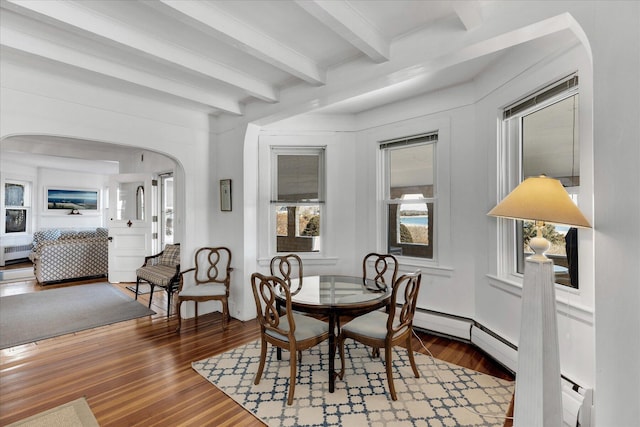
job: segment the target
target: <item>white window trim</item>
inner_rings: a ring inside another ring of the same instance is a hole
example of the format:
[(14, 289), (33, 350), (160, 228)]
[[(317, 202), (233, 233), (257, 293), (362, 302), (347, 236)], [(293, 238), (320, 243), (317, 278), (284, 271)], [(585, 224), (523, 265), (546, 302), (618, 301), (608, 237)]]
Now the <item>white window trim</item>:
[[(515, 188), (520, 184), (522, 173), (521, 157), (522, 143), (522, 136), (520, 130), (522, 118), (526, 115), (549, 106), (579, 93), (579, 87), (565, 91), (523, 111), (507, 121), (502, 118), (502, 113), (505, 109), (500, 110), (498, 118), (498, 128), (500, 132), (498, 136), (499, 145), (498, 149), (499, 163), (498, 185), (499, 189), (499, 200), (503, 199)], [(497, 224), (498, 242), (497, 272), (499, 278), (522, 285), (523, 279), (523, 274), (517, 272), (516, 235), (516, 225), (515, 221), (502, 218), (498, 218)], [(575, 289), (555, 282), (556, 289), (562, 289), (574, 293), (579, 292), (581, 288)], [(574, 187), (570, 192), (577, 193)], [(554, 85), (550, 82), (549, 86)], [(517, 143), (513, 143), (514, 139)]]
[[(384, 141), (399, 139), (412, 135), (419, 135), (433, 133), (438, 133), (438, 139), (434, 159), (434, 181), (436, 189), (434, 197), (437, 201), (435, 209), (437, 221), (434, 229), (433, 258), (429, 259), (402, 256), (398, 257), (401, 266), (409, 271), (416, 268), (423, 268), (423, 273), (431, 272), (435, 274), (448, 276), (452, 272), (451, 219), (450, 175), (451, 171), (450, 152), (450, 143), (451, 139), (450, 120), (446, 118), (430, 120), (423, 120), (399, 127), (388, 128), (376, 133), (375, 137), (379, 144)], [(386, 252), (387, 244), (387, 209), (385, 152), (375, 143), (378, 159), (377, 174), (378, 200), (377, 231), (377, 246), (379, 251)]]
[[(5, 178), (4, 175), (0, 181), (1, 188), (0, 203), (3, 209), (2, 214), (3, 218), (0, 230), (0, 235), (7, 236), (18, 237), (32, 234), (33, 215), (33, 190), (34, 192), (33, 182), (27, 178)], [(7, 209), (25, 209), (27, 212), (27, 220), (25, 232), (6, 233), (6, 213)], [(25, 195), (24, 206), (7, 206), (5, 199), (5, 184), (17, 184), (25, 186)]]
[(287, 202), (282, 204), (292, 205), (312, 205), (319, 204), (320, 208), (320, 241), (321, 243), (319, 252), (295, 252), (303, 259), (313, 259), (324, 258), (326, 254), (326, 231), (325, 222), (327, 213), (326, 206), (326, 146), (323, 145), (319, 146), (314, 145), (304, 146), (278, 145), (270, 145), (268, 148), (270, 152), (269, 157), (270, 170), (269, 179), (269, 189), (268, 193), (270, 197), (268, 205), (268, 252), (268, 258), (285, 252), (277, 252), (276, 217), (275, 210), (272, 208), (276, 205), (277, 193), (277, 189), (273, 184), (277, 178), (277, 159), (278, 155), (319, 155), (319, 202)]

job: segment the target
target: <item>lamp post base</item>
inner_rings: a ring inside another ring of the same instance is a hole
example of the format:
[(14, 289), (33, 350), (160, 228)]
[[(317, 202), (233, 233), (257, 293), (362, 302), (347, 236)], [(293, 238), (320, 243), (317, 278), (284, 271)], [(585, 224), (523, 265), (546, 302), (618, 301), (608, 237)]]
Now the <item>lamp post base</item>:
[(516, 377), (514, 416), (514, 425), (520, 427), (538, 426), (553, 427), (562, 425), (562, 406), (560, 360), (559, 355), (553, 262), (545, 257), (530, 257), (525, 260), (522, 300), (521, 328), (518, 349), (518, 363)]

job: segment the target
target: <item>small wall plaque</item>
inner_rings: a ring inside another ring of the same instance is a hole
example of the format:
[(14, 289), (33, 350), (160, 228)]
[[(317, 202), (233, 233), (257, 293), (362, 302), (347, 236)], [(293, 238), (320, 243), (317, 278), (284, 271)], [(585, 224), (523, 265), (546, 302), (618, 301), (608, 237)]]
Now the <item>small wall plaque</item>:
[(232, 211), (232, 195), (231, 191), (232, 187), (231, 185), (232, 179), (221, 179), (220, 182), (220, 211)]

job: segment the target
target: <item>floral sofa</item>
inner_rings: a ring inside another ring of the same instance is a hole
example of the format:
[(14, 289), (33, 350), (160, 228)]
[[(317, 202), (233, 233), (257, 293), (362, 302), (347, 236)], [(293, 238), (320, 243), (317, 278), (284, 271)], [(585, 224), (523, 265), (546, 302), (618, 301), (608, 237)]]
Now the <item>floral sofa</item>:
[(34, 265), (34, 273), (38, 282), (43, 284), (62, 281), (97, 276), (105, 276), (108, 272), (108, 232), (107, 228), (83, 229), (56, 229), (40, 230), (34, 233), (33, 248), (29, 256)]

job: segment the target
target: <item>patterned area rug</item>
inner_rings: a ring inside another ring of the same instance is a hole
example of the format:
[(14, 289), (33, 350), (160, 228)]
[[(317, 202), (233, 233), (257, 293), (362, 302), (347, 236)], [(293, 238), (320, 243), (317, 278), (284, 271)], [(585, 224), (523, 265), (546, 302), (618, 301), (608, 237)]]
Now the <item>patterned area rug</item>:
[[(415, 357), (421, 378), (414, 378), (405, 348), (394, 349), (394, 379), (398, 400), (392, 401), (388, 392), (383, 358), (371, 358), (368, 349), (353, 340), (348, 340), (345, 350), (347, 359), (344, 381), (336, 380), (335, 393), (328, 393), (328, 350), (326, 341), (318, 347), (303, 352), (302, 365), (299, 369), (293, 405), (286, 405), (289, 377), (288, 353), (284, 351), (282, 361), (276, 361), (276, 350), (270, 347), (264, 373), (259, 385), (253, 384), (259, 361), (260, 340), (219, 355), (192, 364), (192, 368), (233, 399), (270, 426), (389, 426), (502, 426), (514, 389), (514, 383), (500, 379), (417, 353)], [(340, 366), (338, 358), (335, 366)]]

